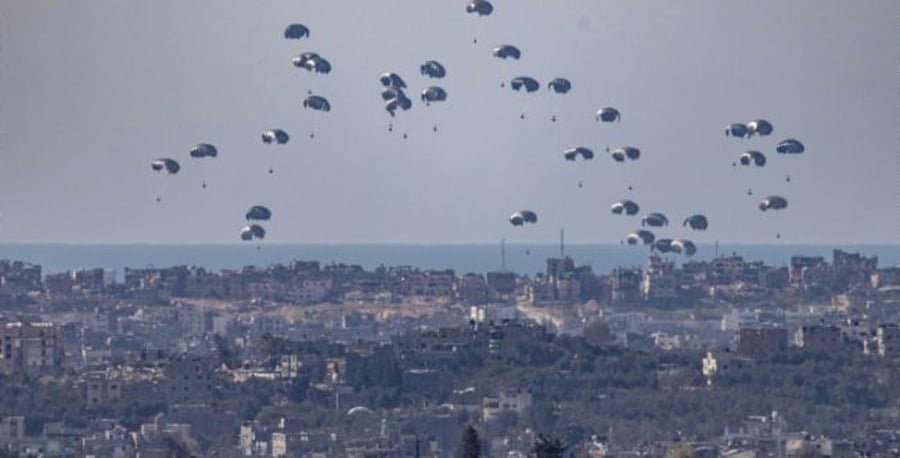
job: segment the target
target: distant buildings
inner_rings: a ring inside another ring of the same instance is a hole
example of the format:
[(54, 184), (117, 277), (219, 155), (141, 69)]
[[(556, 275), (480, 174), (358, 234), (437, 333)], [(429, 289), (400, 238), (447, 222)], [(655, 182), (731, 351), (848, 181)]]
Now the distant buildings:
[(0, 343), (2, 343), (2, 352), (0, 352), (0, 371), (7, 374), (17, 373), (34, 374), (40, 374), (57, 372), (62, 368), (64, 355), (62, 341), (54, 324), (42, 322), (11, 322), (0, 325)]

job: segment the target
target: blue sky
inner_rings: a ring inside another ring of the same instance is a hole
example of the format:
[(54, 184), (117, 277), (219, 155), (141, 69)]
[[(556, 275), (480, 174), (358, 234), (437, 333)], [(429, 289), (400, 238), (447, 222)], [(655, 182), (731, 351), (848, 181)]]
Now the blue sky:
[[(673, 224), (657, 235), (736, 243), (797, 243), (900, 243), (900, 193), (898, 72), (900, 3), (893, 1), (579, 1), (497, 0), (491, 17), (466, 15), (463, 2), (439, 0), (334, 1), (326, 2), (117, 1), (57, 2), (37, 0), (0, 3), (0, 206), (2, 243), (236, 243), (246, 209), (260, 203), (273, 210), (266, 241), (281, 243), (492, 243), (503, 237), (513, 243), (555, 242), (561, 226), (572, 243), (617, 243), (641, 221), (609, 214), (609, 205), (623, 197), (637, 201), (644, 212), (664, 211)], [(378, 74), (394, 70), (405, 78), (415, 107), (391, 119), (383, 109)], [(745, 140), (724, 137), (725, 124), (764, 117), (776, 126), (772, 136)], [(318, 76), (291, 66), (291, 58), (303, 51), (316, 51), (332, 62), (332, 74)], [(617, 165), (603, 152), (606, 146), (636, 145), (644, 154), (638, 162)], [(499, 83), (519, 75), (533, 76), (545, 86), (537, 93), (524, 96)], [(749, 149), (762, 150), (770, 159), (765, 169), (731, 167), (739, 154)], [(417, 101), (419, 92), (432, 83), (445, 87), (449, 101), (427, 107)], [(156, 157), (174, 157), (183, 167), (177, 176), (159, 176), (148, 165)], [(441, 81), (421, 77), (417, 67), (428, 58), (443, 62), (449, 75)], [(707, 233), (687, 233), (680, 221), (694, 212), (705, 212), (711, 223)], [(506, 220), (511, 212), (527, 208), (539, 213), (539, 224), (515, 229)], [(807, 153), (789, 157), (774, 154), (777, 141), (791, 137), (804, 141)], [(790, 207), (784, 212), (759, 212), (756, 204), (770, 193), (786, 196)], [(334, 109), (326, 114), (302, 109), (308, 91), (328, 97)], [(518, 46), (524, 54), (518, 62), (492, 58), (491, 48), (504, 42)], [(190, 159), (188, 150), (200, 141), (217, 145), (220, 156), (211, 160)], [(598, 153), (592, 162), (565, 162), (564, 149), (584, 145)], [(293, 137), (282, 147), (262, 144), (260, 133), (278, 126)], [(313, 31), (307, 40), (284, 40), (283, 29), (292, 22), (304, 23)], [(622, 111), (622, 123), (598, 125), (593, 114), (605, 105)], [(555, 77), (570, 78), (574, 89), (564, 97), (546, 91), (546, 82)]]

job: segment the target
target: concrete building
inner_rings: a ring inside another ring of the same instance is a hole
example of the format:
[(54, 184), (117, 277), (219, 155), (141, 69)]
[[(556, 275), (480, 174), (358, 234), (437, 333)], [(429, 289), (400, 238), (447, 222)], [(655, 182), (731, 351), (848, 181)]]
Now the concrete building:
[(521, 415), (528, 408), (532, 406), (532, 395), (530, 391), (522, 389), (517, 388), (504, 390), (493, 396), (487, 396), (482, 399), (482, 421), (487, 422), (496, 420), (499, 416), (505, 412), (514, 412)]
[(14, 322), (0, 325), (0, 342), (2, 342), (2, 351), (0, 351), (0, 371), (8, 374), (20, 372), (31, 374), (52, 373), (60, 370), (63, 364), (64, 354), (61, 338), (58, 334), (56, 326), (51, 323), (41, 322)]
[(92, 371), (84, 374), (86, 389), (86, 405), (89, 407), (95, 407), (108, 406), (121, 398), (122, 389), (122, 385), (121, 381), (113, 379), (108, 371)]

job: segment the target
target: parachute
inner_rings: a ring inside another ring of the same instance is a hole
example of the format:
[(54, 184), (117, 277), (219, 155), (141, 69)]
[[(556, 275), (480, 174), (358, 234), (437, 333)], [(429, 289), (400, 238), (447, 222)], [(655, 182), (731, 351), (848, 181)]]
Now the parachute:
[(575, 161), (579, 155), (585, 160), (593, 159), (594, 153), (591, 149), (584, 147), (574, 147), (576, 148), (571, 148), (564, 151), (564, 158), (569, 161)]
[(614, 108), (610, 107), (606, 107), (598, 110), (596, 117), (597, 121), (604, 122), (609, 122), (620, 121), (620, 114), (618, 110)]
[(747, 132), (747, 136), (752, 136), (755, 134), (762, 136), (766, 136), (770, 135), (774, 131), (773, 127), (771, 123), (764, 119), (754, 119), (746, 124)]
[(319, 111), (329, 112), (331, 108), (329, 101), (325, 98), (321, 96), (315, 95), (310, 95), (304, 99), (303, 104), (304, 108), (311, 109)]
[(752, 163), (758, 167), (763, 167), (766, 163), (766, 158), (764, 154), (758, 151), (752, 151), (752, 150), (741, 154), (739, 158), (740, 163), (746, 166)]
[(759, 205), (759, 210), (766, 211), (770, 209), (775, 210), (781, 210), (787, 208), (788, 204), (787, 200), (783, 197), (775, 195), (776, 196), (770, 196), (763, 200)]
[(650, 245), (654, 242), (655, 238), (654, 234), (652, 232), (642, 229), (629, 233), (626, 237), (626, 242), (630, 245), (635, 245), (639, 243), (646, 245)]
[(732, 123), (726, 127), (726, 136), (730, 136), (742, 138), (749, 136), (749, 132), (748, 128), (745, 124), (739, 123)]
[(679, 253), (689, 257), (694, 255), (697, 249), (695, 244), (689, 240), (680, 239), (672, 241), (669, 245), (670, 250), (675, 253)]
[(527, 223), (533, 224), (537, 222), (537, 215), (533, 211), (527, 210), (523, 210), (512, 214), (509, 218), (510, 223), (514, 226), (521, 226)]
[(570, 91), (572, 86), (570, 81), (564, 78), (555, 78), (548, 83), (548, 88), (554, 92), (558, 94), (565, 94)]
[(708, 229), (708, 221), (705, 215), (699, 214), (695, 214), (690, 216), (685, 219), (683, 225), (692, 229), (702, 231)]
[(638, 204), (630, 200), (622, 200), (615, 203), (611, 206), (611, 212), (618, 215), (621, 214), (629, 215), (629, 216), (637, 214), (639, 212), (639, 208)]
[(285, 39), (298, 39), (305, 38), (310, 36), (310, 32), (309, 28), (302, 24), (297, 23), (289, 25), (285, 30), (284, 35)]
[(792, 138), (781, 141), (776, 147), (776, 151), (781, 154), (799, 154), (804, 152), (805, 148), (803, 144), (799, 141)]
[(516, 91), (524, 90), (529, 93), (535, 92), (540, 88), (540, 84), (534, 79), (526, 76), (516, 77), (517, 78), (512, 79), (511, 84), (512, 89)]
[(270, 219), (272, 215), (271, 211), (267, 207), (259, 205), (257, 205), (250, 208), (245, 215), (245, 219), (248, 221), (266, 221)]
[(326, 74), (330, 73), (332, 68), (330, 62), (316, 53), (312, 52), (306, 52), (292, 58), (293, 65), (299, 68), (303, 68), (309, 71), (317, 73)]
[[(400, 108), (405, 111), (410, 109), (412, 105), (412, 101), (407, 97), (403, 91), (395, 88), (394, 97), (387, 100), (385, 108), (392, 117), (394, 117), (396, 109)], [(385, 97), (385, 91), (383, 91), (382, 96)]]
[(208, 157), (212, 158), (217, 156), (217, 149), (213, 145), (205, 143), (201, 143), (191, 148), (190, 152), (190, 156), (194, 158), (203, 158)]
[(424, 64), (420, 66), (420, 71), (422, 75), (431, 77), (432, 78), (442, 78), (446, 76), (446, 71), (443, 65), (436, 61), (432, 60), (427, 60)]
[(151, 166), (152, 170), (157, 171), (164, 171), (168, 174), (176, 174), (180, 171), (180, 166), (178, 162), (172, 159), (168, 158), (160, 158), (152, 161)]
[(466, 9), (467, 13), (476, 13), (480, 16), (486, 16), (490, 15), (493, 11), (493, 6), (489, 1), (485, 0), (473, 0), (467, 4)]
[(508, 44), (504, 44), (493, 49), (492, 53), (495, 57), (503, 59), (507, 59), (511, 58), (515, 60), (520, 59), (521, 55), (520, 51), (517, 47)]
[(648, 213), (642, 220), (642, 226), (660, 227), (668, 225), (668, 220), (666, 216), (661, 213)]
[(624, 162), (626, 159), (635, 160), (639, 158), (641, 153), (639, 149), (635, 147), (631, 146), (625, 146), (623, 147), (619, 147), (612, 150), (611, 151), (608, 147), (606, 152), (610, 152), (613, 159), (617, 162)]
[(421, 97), (422, 101), (427, 104), (431, 102), (446, 101), (447, 97), (447, 93), (443, 88), (436, 86), (430, 86), (423, 91)]
[(256, 224), (252, 224), (242, 228), (240, 235), (241, 240), (250, 241), (256, 239), (264, 239), (266, 232), (264, 228)]
[(275, 143), (278, 144), (284, 144), (289, 141), (289, 137), (287, 133), (283, 130), (279, 129), (273, 129), (265, 131), (262, 135), (262, 141), (267, 144)]
[(383, 86), (398, 89), (404, 89), (407, 87), (403, 79), (399, 75), (395, 73), (390, 72), (388, 73), (384, 73), (378, 78)]
[(667, 253), (673, 251), (673, 239), (664, 238), (662, 239), (658, 239), (653, 242), (651, 246), (651, 250), (655, 251), (659, 251), (661, 253)]

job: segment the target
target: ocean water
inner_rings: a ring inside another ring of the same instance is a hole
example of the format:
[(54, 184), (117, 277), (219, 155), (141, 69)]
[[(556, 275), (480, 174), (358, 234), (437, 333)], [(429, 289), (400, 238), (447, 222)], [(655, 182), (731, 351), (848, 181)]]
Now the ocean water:
[[(236, 269), (250, 265), (261, 267), (296, 260), (357, 264), (370, 271), (382, 264), (387, 267), (407, 265), (424, 269), (454, 269), (457, 273), (494, 271), (502, 268), (501, 244), (472, 245), (399, 245), (376, 244), (310, 245), (240, 244), (226, 245), (88, 245), (42, 244), (0, 244), (0, 259), (21, 260), (41, 265), (45, 274), (85, 268), (101, 267), (114, 270), (121, 281), (125, 268), (166, 267), (177, 265), (192, 265), (213, 270)], [(833, 249), (837, 248), (870, 256), (878, 256), (880, 267), (900, 265), (900, 245), (721, 245), (698, 245), (697, 255), (689, 259), (677, 254), (666, 256), (679, 262), (687, 259), (710, 260), (717, 256), (737, 254), (749, 261), (762, 261), (771, 265), (788, 265), (791, 255), (823, 256), (830, 262)], [(603, 274), (618, 266), (645, 265), (650, 252), (646, 247), (619, 245), (565, 245), (565, 254), (573, 258), (577, 266), (590, 264), (595, 272)], [(556, 245), (505, 244), (505, 268), (520, 274), (532, 275), (545, 270), (545, 259), (560, 256), (560, 247)]]

